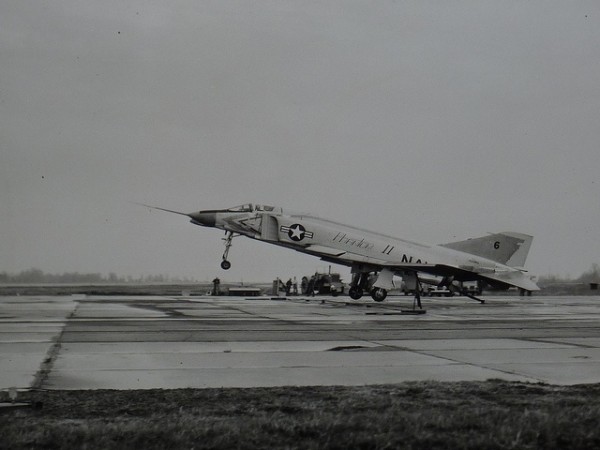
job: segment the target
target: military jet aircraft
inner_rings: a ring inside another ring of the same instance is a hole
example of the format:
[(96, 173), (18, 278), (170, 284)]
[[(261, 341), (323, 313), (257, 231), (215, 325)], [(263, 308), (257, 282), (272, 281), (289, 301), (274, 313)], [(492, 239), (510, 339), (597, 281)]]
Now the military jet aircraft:
[(225, 247), (220, 267), (225, 270), (231, 267), (228, 257), (233, 237), (244, 236), (319, 257), (325, 261), (351, 267), (352, 277), (349, 294), (352, 299), (360, 299), (367, 291), (376, 302), (383, 301), (394, 286), (393, 276), (401, 276), (407, 288), (415, 293), (415, 302), (421, 308), (420, 295), (422, 282), (433, 283), (484, 303), (484, 301), (463, 289), (463, 282), (476, 281), (500, 289), (516, 286), (523, 293), (540, 289), (523, 268), (533, 239), (530, 235), (512, 232), (503, 232), (467, 240), (438, 245), (426, 245), (358, 228), (308, 214), (298, 213), (273, 206), (246, 204), (229, 208), (185, 213), (148, 205), (144, 206), (186, 216), (196, 225), (217, 228), (225, 231)]

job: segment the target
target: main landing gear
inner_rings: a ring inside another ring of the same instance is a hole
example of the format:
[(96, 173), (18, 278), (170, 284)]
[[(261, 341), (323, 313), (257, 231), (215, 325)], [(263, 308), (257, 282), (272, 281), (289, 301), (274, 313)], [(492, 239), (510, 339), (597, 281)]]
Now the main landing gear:
[(370, 294), (374, 301), (378, 302), (382, 302), (387, 296), (387, 290), (386, 290), (382, 288), (375, 288), (371, 289)]
[(368, 273), (353, 273), (352, 278), (351, 285), (349, 291), (349, 296), (354, 300), (358, 300), (363, 297), (364, 292), (368, 285)]
[(226, 232), (226, 237), (222, 239), (225, 243), (225, 250), (222, 257), (222, 261), (220, 265), (223, 270), (227, 270), (231, 268), (231, 264), (227, 259), (229, 251), (232, 245), (232, 239), (240, 234), (233, 234), (235, 233), (231, 231), (227, 231), (229, 232)]
[[(372, 276), (373, 272), (356, 272), (358, 273), (353, 273), (349, 291), (349, 296), (354, 300), (359, 300), (363, 296), (365, 292), (368, 292), (375, 302), (381, 302), (386, 298), (388, 293), (386, 289), (383, 288), (373, 287), (374, 281)], [(415, 295), (413, 303), (413, 313), (423, 313), (421, 301), (421, 293), (422, 287), (419, 279), (417, 273), (414, 273), (413, 281), (415, 285)]]
[(370, 273), (366, 272), (364, 273), (354, 273), (352, 276), (352, 280), (351, 285), (349, 291), (349, 296), (354, 300), (359, 300), (363, 296), (365, 291), (369, 291), (370, 294), (374, 301), (378, 302), (382, 302), (387, 296), (387, 290), (380, 288), (370, 288)]

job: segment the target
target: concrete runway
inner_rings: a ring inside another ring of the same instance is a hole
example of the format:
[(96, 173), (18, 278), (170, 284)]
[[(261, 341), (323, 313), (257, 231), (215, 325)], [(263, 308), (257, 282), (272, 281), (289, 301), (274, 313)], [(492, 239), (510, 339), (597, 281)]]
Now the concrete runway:
[(402, 315), (399, 310), (412, 305), (409, 297), (390, 297), (381, 305), (368, 300), (355, 302), (347, 298), (293, 298), (281, 300), (222, 297), (138, 297), (111, 296), (30, 297), (0, 297), (0, 388), (87, 389), (109, 389), (235, 387), (301, 385), (355, 385), (393, 383), (411, 380), (437, 380), (444, 381), (500, 379), (559, 384), (600, 383), (600, 297), (489, 297), (485, 306), (465, 298), (424, 299), (425, 315)]

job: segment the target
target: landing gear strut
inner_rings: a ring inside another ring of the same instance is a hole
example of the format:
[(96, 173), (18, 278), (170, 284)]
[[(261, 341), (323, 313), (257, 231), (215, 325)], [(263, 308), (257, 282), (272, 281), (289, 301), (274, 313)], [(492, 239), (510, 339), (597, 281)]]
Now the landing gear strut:
[(232, 245), (232, 239), (237, 236), (232, 231), (228, 231), (227, 233), (226, 231), (226, 237), (222, 239), (225, 243), (225, 250), (222, 257), (222, 261), (220, 265), (223, 270), (228, 270), (231, 266), (231, 264), (227, 259), (229, 251)]

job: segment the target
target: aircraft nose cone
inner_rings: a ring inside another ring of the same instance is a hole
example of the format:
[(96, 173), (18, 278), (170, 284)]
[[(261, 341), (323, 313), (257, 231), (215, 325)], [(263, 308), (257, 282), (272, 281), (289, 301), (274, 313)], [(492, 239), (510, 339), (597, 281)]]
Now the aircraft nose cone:
[(189, 214), (189, 216), (193, 222), (198, 224), (204, 226), (214, 227), (216, 222), (216, 213), (207, 211), (201, 211)]

